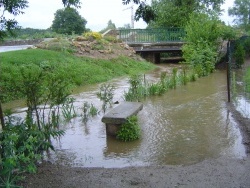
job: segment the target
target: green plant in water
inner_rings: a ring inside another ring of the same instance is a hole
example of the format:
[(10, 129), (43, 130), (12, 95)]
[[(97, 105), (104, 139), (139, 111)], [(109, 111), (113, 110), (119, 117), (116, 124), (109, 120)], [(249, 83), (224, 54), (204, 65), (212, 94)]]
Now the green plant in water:
[(186, 70), (185, 66), (182, 70), (181, 79), (181, 83), (184, 85), (186, 85), (188, 81), (187, 72), (186, 74)]
[(90, 106), (88, 102), (84, 102), (82, 109), (83, 113), (82, 118), (83, 122), (87, 122), (88, 120), (89, 112), (89, 108)]
[(98, 110), (92, 103), (90, 106), (89, 113), (92, 117), (96, 116), (98, 114)]
[(128, 118), (126, 123), (122, 124), (120, 129), (117, 133), (117, 139), (127, 142), (128, 141), (132, 141), (140, 138), (140, 128), (138, 124), (138, 120), (137, 116), (132, 116)]
[(68, 98), (65, 102), (62, 107), (62, 114), (64, 118), (66, 121), (70, 121), (73, 118), (77, 116), (76, 111), (75, 113), (74, 104), (73, 106), (74, 99), (72, 98)]
[(124, 97), (126, 101), (140, 101), (148, 95), (147, 86), (145, 78), (144, 77), (144, 82), (141, 75), (132, 75), (129, 80), (130, 86), (130, 87), (128, 91), (129, 92), (125, 92)]
[(114, 91), (115, 87), (113, 85), (109, 84), (102, 84), (100, 88), (100, 90), (97, 94), (97, 97), (103, 102), (102, 107), (103, 112), (105, 113), (108, 106), (108, 103), (110, 107), (112, 106), (112, 102), (114, 94)]
[(95, 116), (98, 114), (98, 109), (91, 103), (90, 105), (88, 102), (84, 102), (82, 109), (83, 112), (82, 117), (83, 122), (87, 123), (86, 122), (88, 121), (89, 117), (90, 116), (94, 117)]
[(174, 88), (175, 89), (177, 85), (177, 73), (178, 69), (177, 68), (173, 68), (172, 72), (171, 83), (170, 88)]

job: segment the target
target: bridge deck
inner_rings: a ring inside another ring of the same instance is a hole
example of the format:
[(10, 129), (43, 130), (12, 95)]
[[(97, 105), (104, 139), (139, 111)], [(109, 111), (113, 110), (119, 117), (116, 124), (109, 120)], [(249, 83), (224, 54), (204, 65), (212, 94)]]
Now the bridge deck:
[(134, 50), (137, 52), (166, 52), (177, 51), (181, 51), (181, 47), (177, 48), (179, 47), (173, 48), (170, 47), (166, 48), (138, 48), (134, 47)]

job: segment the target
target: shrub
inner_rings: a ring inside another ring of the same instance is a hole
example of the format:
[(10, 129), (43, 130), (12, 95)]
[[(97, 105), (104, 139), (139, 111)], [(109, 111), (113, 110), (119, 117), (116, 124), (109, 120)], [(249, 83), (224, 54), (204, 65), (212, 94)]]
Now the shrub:
[(102, 39), (102, 35), (98, 32), (86, 32), (85, 34), (84, 32), (84, 36), (88, 38), (91, 38), (99, 40)]
[(243, 65), (244, 64), (245, 56), (245, 51), (243, 45), (239, 43), (236, 44), (235, 52), (233, 54), (234, 59), (235, 57), (236, 67), (240, 68), (242, 64)]
[(128, 141), (132, 141), (138, 139), (139, 139), (140, 135), (140, 128), (138, 124), (138, 120), (137, 116), (131, 116), (131, 117), (127, 119), (127, 122), (123, 124), (117, 134), (117, 139), (127, 142)]
[(32, 131), (27, 124), (23, 123), (18, 123), (17, 125), (13, 125), (11, 122), (7, 122), (4, 131), (0, 133), (0, 152), (1, 156), (0, 165), (0, 187), (18, 187), (14, 185), (20, 180), (23, 179), (22, 175), (26, 172), (32, 173), (36, 172), (36, 164), (42, 157), (42, 151), (49, 148), (53, 149), (53, 146), (48, 142), (50, 141), (45, 141), (46, 135), (45, 131), (39, 131), (34, 125)]

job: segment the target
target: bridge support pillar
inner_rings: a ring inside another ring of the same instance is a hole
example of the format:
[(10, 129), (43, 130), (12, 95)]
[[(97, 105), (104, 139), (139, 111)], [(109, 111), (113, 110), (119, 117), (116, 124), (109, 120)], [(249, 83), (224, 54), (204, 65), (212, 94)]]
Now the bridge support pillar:
[(141, 56), (148, 61), (152, 63), (156, 63), (154, 64), (160, 63), (160, 53), (150, 52), (145, 52), (141, 53)]

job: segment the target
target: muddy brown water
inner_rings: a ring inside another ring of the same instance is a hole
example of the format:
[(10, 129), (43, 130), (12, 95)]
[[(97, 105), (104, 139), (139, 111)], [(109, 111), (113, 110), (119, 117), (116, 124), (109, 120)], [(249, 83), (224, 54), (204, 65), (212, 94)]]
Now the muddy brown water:
[(240, 112), (242, 116), (246, 118), (250, 118), (250, 93), (246, 91), (246, 86), (245, 77), (248, 64), (250, 64), (250, 59), (248, 59), (246, 64), (244, 64), (242, 69), (233, 69), (231, 74), (232, 80), (232, 88), (231, 86), (232, 94), (232, 101), (234, 104), (237, 110), (238, 111)]
[[(204, 160), (218, 157), (224, 155), (234, 158), (241, 158), (246, 156), (240, 133), (236, 123), (227, 109), (226, 106), (227, 101), (226, 72), (219, 70), (207, 77), (201, 78), (194, 82), (189, 83), (185, 86), (179, 86), (176, 90), (171, 90), (161, 96), (156, 96), (150, 97), (143, 101), (143, 110), (139, 112), (138, 117), (141, 130), (141, 139), (131, 142), (122, 142), (106, 135), (105, 124), (101, 122), (102, 112), (93, 118), (89, 118), (87, 123), (82, 122), (82, 117), (78, 116), (63, 126), (66, 134), (59, 139), (53, 141), (56, 151), (52, 152), (48, 160), (54, 163), (72, 166), (89, 167), (117, 167), (136, 166), (159, 165), (184, 165), (193, 164)], [(96, 96), (96, 94), (99, 90), (100, 85), (94, 85), (78, 89), (73, 96), (76, 100), (74, 104), (78, 114), (82, 113), (81, 109), (84, 102), (89, 102), (100, 109), (102, 104)], [(120, 78), (109, 82), (116, 87), (113, 101), (123, 101), (123, 93), (129, 88), (128, 78)], [(146, 75), (146, 79), (150, 81), (156, 81), (162, 71), (171, 72), (171, 67), (177, 65), (160, 65), (160, 68)]]

